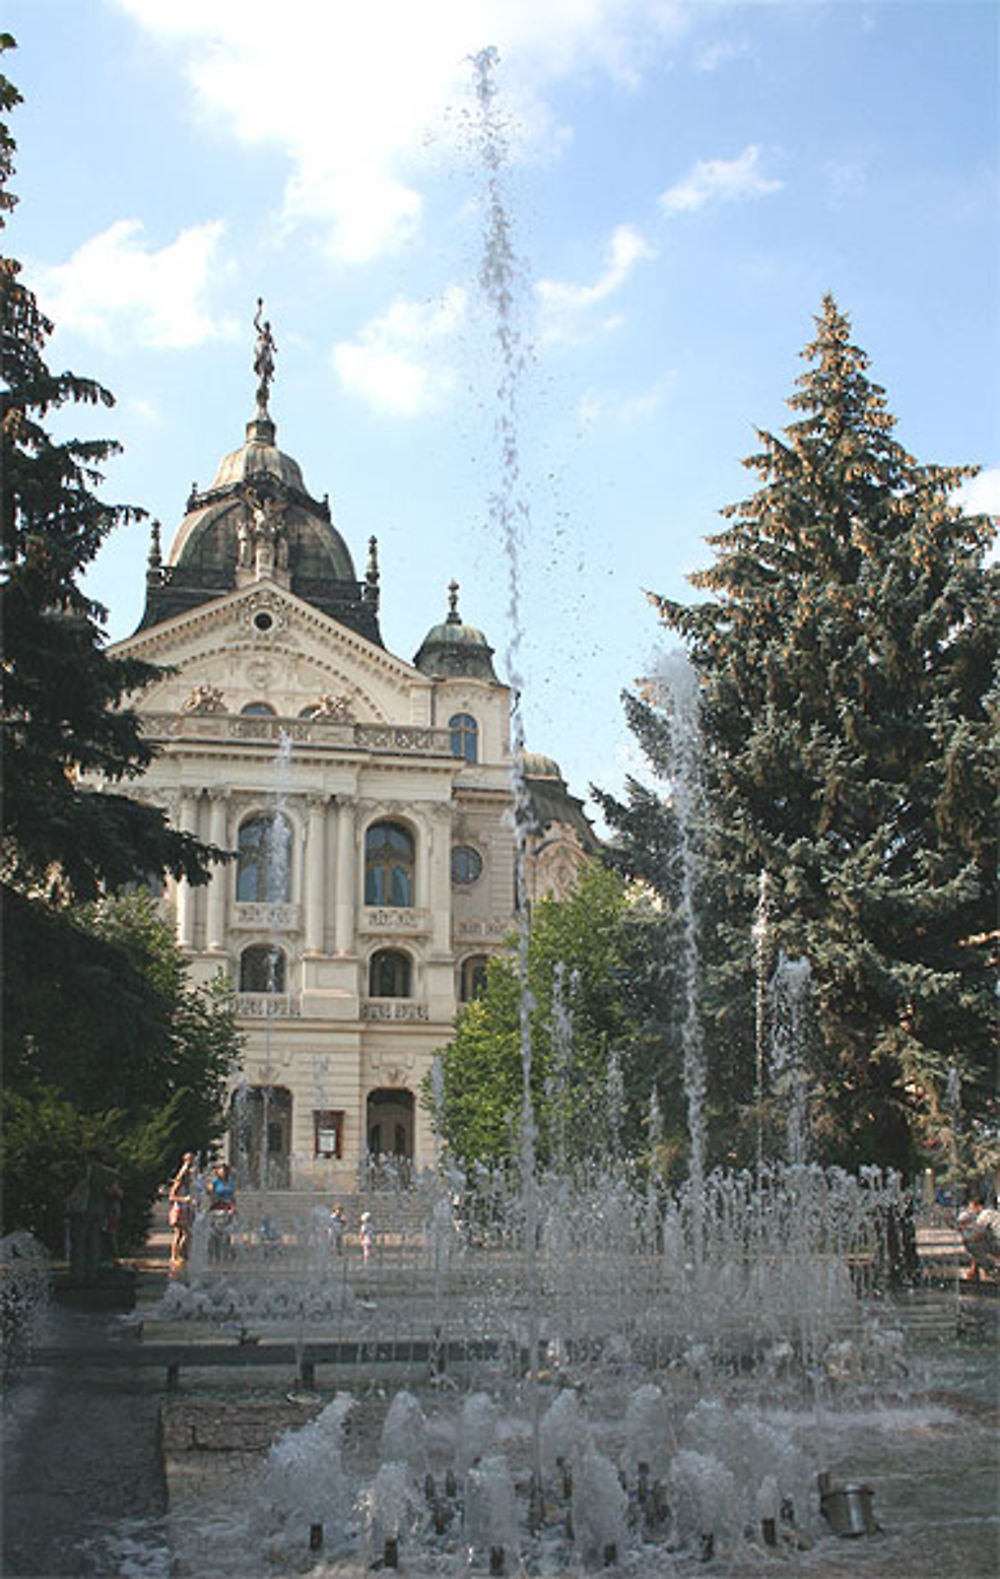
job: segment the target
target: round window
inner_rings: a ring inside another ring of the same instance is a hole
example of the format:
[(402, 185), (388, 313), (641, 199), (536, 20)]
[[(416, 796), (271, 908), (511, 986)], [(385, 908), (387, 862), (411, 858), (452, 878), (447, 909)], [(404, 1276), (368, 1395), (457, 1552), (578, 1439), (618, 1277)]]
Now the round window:
[(483, 865), (482, 858), (474, 848), (467, 846), (457, 846), (452, 848), (451, 861), (451, 873), (452, 881), (457, 884), (471, 884), (481, 876)]
[(262, 632), (270, 631), (274, 622), (271, 614), (265, 611), (259, 611), (253, 617), (253, 624), (255, 629)]

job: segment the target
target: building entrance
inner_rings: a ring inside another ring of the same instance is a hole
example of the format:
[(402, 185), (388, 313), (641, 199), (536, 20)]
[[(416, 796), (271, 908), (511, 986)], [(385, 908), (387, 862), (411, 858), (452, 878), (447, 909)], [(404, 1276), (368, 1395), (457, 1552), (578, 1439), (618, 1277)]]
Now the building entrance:
[(245, 1188), (284, 1189), (289, 1188), (292, 1121), (292, 1094), (287, 1088), (279, 1086), (248, 1086), (236, 1091), (231, 1102), (230, 1131), (231, 1160), (240, 1186)]
[(379, 1088), (370, 1093), (367, 1102), (367, 1144), (370, 1157), (374, 1160), (390, 1157), (399, 1160), (412, 1160), (414, 1145), (414, 1121), (415, 1105), (413, 1093), (404, 1089)]

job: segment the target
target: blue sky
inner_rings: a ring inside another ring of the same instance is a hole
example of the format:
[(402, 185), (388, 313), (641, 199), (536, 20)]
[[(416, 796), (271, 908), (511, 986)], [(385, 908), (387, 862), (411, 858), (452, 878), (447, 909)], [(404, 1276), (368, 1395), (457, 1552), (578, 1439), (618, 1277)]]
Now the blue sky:
[[(525, 365), (517, 384), (518, 497), (526, 511), (519, 556), (521, 670), (527, 745), (556, 757), (577, 794), (593, 782), (618, 791), (634, 757), (618, 697), (648, 666), (662, 639), (642, 589), (693, 598), (684, 576), (707, 562), (720, 508), (753, 488), (740, 459), (755, 448), (754, 427), (779, 428), (825, 290), (848, 312), (898, 419), (897, 435), (921, 460), (981, 464), (970, 504), (1000, 514), (1000, 344), (998, 340), (998, 16), (995, 3), (682, 4), (667, 0), (327, 0), (7, 0), (5, 25), (19, 42), (4, 67), (26, 99), (14, 117), (19, 203), (6, 240), (57, 326), (50, 361), (103, 380), (119, 401), (113, 413), (73, 414), (74, 430), (118, 437), (126, 453), (108, 469), (106, 495), (145, 506), (172, 538), (193, 479), (205, 487), (253, 412), (252, 313), (261, 294), (279, 346), (271, 412), (313, 495), (327, 494), (360, 575), (370, 534), (380, 539), (383, 638), (404, 659), (446, 610), (449, 579), (459, 580), (462, 617), (486, 630), (502, 667), (512, 639), (508, 570), (489, 502), (497, 490), (495, 317), (477, 282), (485, 231), (486, 175), (477, 141), (472, 55), (491, 44), (507, 142), (503, 197), (519, 265), (513, 318)], [(129, 634), (141, 614), (148, 532), (140, 526), (112, 536), (88, 583), (108, 608), (111, 639)]]

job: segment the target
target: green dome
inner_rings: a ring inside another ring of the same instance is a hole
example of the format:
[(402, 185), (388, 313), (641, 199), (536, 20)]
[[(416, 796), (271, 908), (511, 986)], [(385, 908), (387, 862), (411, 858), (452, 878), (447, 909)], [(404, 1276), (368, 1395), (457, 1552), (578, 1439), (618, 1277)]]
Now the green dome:
[(431, 678), (442, 679), (465, 677), (498, 683), (492, 662), (493, 650), (482, 631), (462, 622), (457, 609), (458, 584), (453, 581), (449, 588), (450, 611), (445, 621), (432, 627), (423, 641), (414, 659), (414, 666)]
[(523, 773), (525, 778), (551, 780), (564, 783), (562, 772), (558, 763), (553, 759), (538, 753), (525, 750), (521, 754), (520, 759)]

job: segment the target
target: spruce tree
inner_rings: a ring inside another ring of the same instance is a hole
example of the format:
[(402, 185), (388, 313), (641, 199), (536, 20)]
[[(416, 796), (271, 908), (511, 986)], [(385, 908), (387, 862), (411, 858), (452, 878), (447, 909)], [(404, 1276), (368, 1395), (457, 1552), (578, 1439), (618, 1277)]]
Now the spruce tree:
[[(169, 982), (153, 968), (152, 923), (141, 940), (127, 926), (103, 926), (80, 905), (166, 873), (202, 884), (221, 853), (170, 827), (163, 811), (110, 787), (141, 776), (153, 753), (127, 700), (161, 672), (155, 667), (110, 654), (104, 643), (105, 610), (83, 590), (80, 579), (111, 531), (145, 513), (98, 497), (102, 467), (120, 448), (111, 439), (55, 439), (45, 424), (51, 413), (76, 405), (111, 407), (113, 396), (95, 380), (50, 370), (44, 354), (52, 329), (12, 257), (0, 256), (0, 619), (2, 630), (3, 853), (0, 862), (3, 932), (4, 1111), (2, 1128), (3, 1227), (29, 1226), (50, 1236), (61, 1232), (62, 1203), (84, 1144), (114, 1145), (129, 1171), (135, 1229), (181, 1144), (207, 1144), (220, 1129), (224, 1076), (239, 1044), (228, 1008), (182, 987), (179, 953)], [(5, 118), (21, 99), (16, 88), (0, 74), (0, 227), (15, 203), (9, 187), (15, 145)], [(14, 46), (10, 35), (0, 35), (0, 53)]]
[[(2, 732), (5, 841), (2, 874), (5, 885), (60, 900), (89, 899), (150, 872), (167, 871), (195, 882), (207, 881), (209, 851), (189, 835), (170, 829), (163, 811), (119, 793), (83, 788), (80, 775), (90, 773), (113, 783), (140, 776), (152, 757), (135, 712), (120, 703), (159, 673), (153, 666), (108, 654), (103, 641), (106, 611), (83, 591), (79, 579), (113, 529), (139, 519), (144, 511), (100, 499), (101, 466), (121, 448), (112, 439), (54, 439), (43, 424), (50, 413), (72, 404), (113, 406), (112, 394), (92, 379), (50, 370), (43, 355), (53, 327), (22, 280), (19, 262), (0, 256), (0, 362), (5, 376), (0, 396), (0, 608), (3, 636)], [(5, 121), (0, 123), (0, 226), (15, 200), (8, 188), (15, 145)], [(0, 75), (0, 110), (5, 116), (21, 99), (16, 87)], [(3, 34), (0, 49), (12, 48), (13, 39)]]
[(868, 357), (852, 342), (850, 322), (828, 295), (804, 355), (810, 363), (789, 403), (796, 417), (780, 436), (759, 430), (760, 449), (745, 461), (761, 484), (749, 498), (722, 511), (728, 528), (709, 538), (716, 562), (690, 578), (710, 598), (695, 605), (654, 597), (663, 625), (683, 638), (700, 679), (708, 793), (713, 810), (713, 876), (728, 894), (728, 915), (716, 934), (716, 971), (744, 984), (731, 1000), (745, 1022), (751, 1017), (750, 925), (761, 872), (768, 874), (771, 954), (809, 959), (819, 1045), (814, 1051), (814, 1136), (820, 1154), (848, 1164), (869, 1161), (909, 1168), (922, 1141), (934, 1148), (950, 1066), (958, 1069), (966, 1108), (988, 1122), (995, 1109), (996, 838), (998, 571), (984, 560), (996, 528), (987, 517), (965, 515), (954, 492), (976, 467), (921, 465), (897, 442), (884, 391), (868, 377)]

